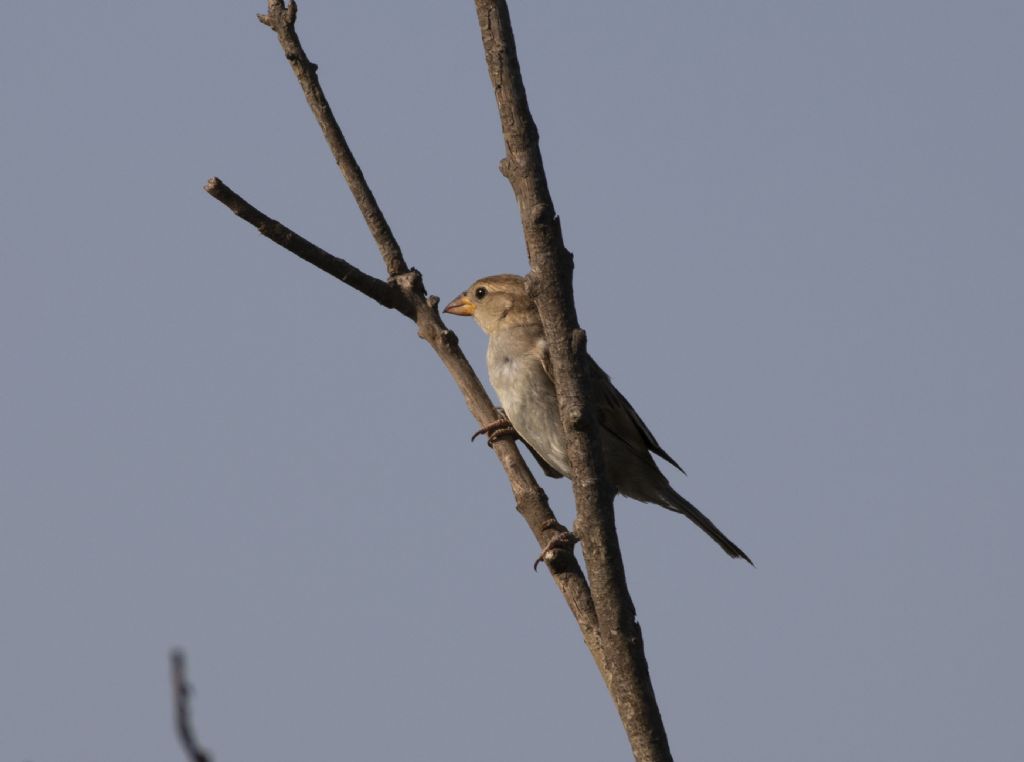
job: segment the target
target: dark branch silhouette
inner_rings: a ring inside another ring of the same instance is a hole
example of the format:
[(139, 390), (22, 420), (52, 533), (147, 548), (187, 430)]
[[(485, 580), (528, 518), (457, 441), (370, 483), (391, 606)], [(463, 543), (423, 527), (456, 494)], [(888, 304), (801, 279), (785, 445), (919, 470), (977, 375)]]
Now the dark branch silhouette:
[(179, 739), (186, 754), (191, 762), (213, 762), (212, 756), (198, 744), (192, 725), (190, 700), (191, 696), (191, 688), (187, 681), (185, 654), (179, 650), (174, 650), (171, 655), (171, 676), (175, 714), (175, 723)]

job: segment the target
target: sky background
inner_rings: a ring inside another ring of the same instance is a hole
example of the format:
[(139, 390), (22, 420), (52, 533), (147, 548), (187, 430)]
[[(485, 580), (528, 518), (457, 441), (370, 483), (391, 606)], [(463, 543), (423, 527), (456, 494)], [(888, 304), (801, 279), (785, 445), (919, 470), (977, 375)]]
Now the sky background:
[[(547, 574), (530, 571), (537, 549), (488, 447), (468, 441), (475, 424), (448, 375), (409, 323), (264, 240), (201, 190), (212, 174), (310, 240), (378, 275), (384, 268), (272, 33), (256, 21), (256, 2), (10, 3), (0, 30), (0, 759), (10, 762), (181, 761), (172, 729), (167, 657), (173, 645), (188, 650), (199, 738), (221, 760), (447, 759), (628, 759), (628, 744), (574, 622)], [(616, 504), (622, 548), (663, 716), (677, 760), (1021, 760), (1024, 489), (1024, 102), (1024, 5), (1014, 2), (526, 2), (510, 3), (524, 75), (566, 244), (575, 252), (578, 309), (594, 354), (689, 475), (670, 478), (758, 563), (736, 563), (679, 515), (623, 499)], [(410, 262), (444, 302), (481, 275), (527, 269), (513, 193), (496, 170), (503, 146), (472, 3), (303, 1), (298, 29), (348, 138)], [(485, 338), (470, 321), (451, 318), (469, 358), (483, 370)], [(574, 515), (568, 485), (544, 479), (556, 512), (566, 524)]]

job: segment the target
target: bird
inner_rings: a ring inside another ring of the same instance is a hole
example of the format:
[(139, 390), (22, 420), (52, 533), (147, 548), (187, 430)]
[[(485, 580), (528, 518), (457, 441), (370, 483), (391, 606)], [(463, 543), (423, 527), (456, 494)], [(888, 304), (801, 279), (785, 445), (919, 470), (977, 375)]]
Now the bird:
[[(471, 316), (488, 337), (486, 359), (489, 378), (507, 418), (485, 427), (478, 433), (510, 432), (508, 423), (536, 457), (549, 476), (572, 476), (544, 332), (535, 303), (527, 292), (525, 278), (511, 273), (480, 278), (447, 305), (443, 312), (458, 316)], [(692, 503), (674, 490), (651, 456), (656, 455), (685, 474), (682, 468), (662, 447), (626, 398), (618, 391), (607, 374), (588, 356), (587, 361), (591, 392), (596, 408), (599, 437), (609, 482), (616, 492), (644, 503), (653, 503), (686, 516), (733, 558), (741, 558), (754, 565), (750, 558)]]

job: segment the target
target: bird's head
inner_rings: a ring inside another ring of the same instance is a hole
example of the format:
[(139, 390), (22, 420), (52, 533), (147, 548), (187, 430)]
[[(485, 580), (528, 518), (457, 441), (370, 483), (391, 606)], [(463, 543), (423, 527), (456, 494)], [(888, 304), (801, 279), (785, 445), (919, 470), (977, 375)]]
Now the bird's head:
[(445, 313), (463, 316), (472, 316), (488, 336), (501, 328), (538, 323), (539, 319), (533, 302), (526, 292), (525, 279), (519, 275), (503, 274), (482, 278), (476, 281), (464, 292), (450, 302), (444, 309)]

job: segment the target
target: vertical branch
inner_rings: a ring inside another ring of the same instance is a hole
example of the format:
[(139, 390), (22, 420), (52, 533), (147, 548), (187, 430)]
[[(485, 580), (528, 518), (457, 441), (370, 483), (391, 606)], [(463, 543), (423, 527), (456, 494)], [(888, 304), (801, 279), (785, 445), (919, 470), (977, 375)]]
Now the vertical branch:
[(212, 756), (199, 745), (192, 727), (190, 702), (191, 688), (187, 681), (185, 655), (181, 650), (174, 650), (171, 655), (171, 675), (176, 727), (180, 741), (188, 757), (191, 762), (212, 762)]
[(548, 189), (538, 139), (538, 131), (528, 106), (507, 5), (504, 0), (475, 0), (485, 56), (495, 95), (507, 151), (499, 169), (509, 179), (518, 203), (531, 269), (527, 285), (537, 304), (548, 344), (572, 470), (577, 512), (575, 530), (582, 543), (605, 656), (611, 672), (611, 692), (637, 760), (670, 760), (671, 753), (649, 675), (640, 629), (626, 583), (614, 520), (612, 502), (614, 495), (605, 478), (586, 369), (586, 338), (577, 321), (572, 288), (573, 257), (564, 247), (559, 221)]

